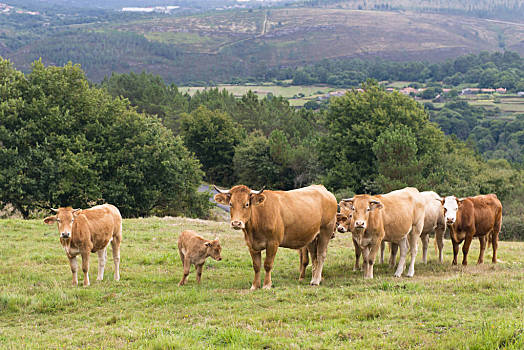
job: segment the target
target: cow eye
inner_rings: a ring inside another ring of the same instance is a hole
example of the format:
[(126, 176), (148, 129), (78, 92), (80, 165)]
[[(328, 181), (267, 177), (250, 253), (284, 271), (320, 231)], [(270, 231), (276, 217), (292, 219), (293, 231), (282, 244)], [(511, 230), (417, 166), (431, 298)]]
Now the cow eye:
[(57, 218), (57, 222), (60, 222), (62, 220), (58, 219)]
[(233, 205), (231, 201), (229, 204), (230, 207), (233, 207)]
[(74, 219), (72, 219), (71, 222), (72, 224), (74, 221)]
[(367, 210), (368, 211), (370, 211), (372, 209), (368, 207)]
[(248, 201), (245, 205), (246, 209), (247, 208), (249, 207), (249, 203)]

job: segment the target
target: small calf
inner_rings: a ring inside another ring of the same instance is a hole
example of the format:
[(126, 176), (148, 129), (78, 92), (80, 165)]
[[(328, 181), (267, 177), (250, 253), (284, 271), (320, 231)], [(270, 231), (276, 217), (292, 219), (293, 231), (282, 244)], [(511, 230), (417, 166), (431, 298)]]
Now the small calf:
[(211, 256), (214, 259), (218, 261), (222, 260), (220, 253), (221, 253), (221, 247), (217, 237), (214, 241), (204, 239), (204, 238), (196, 234), (196, 232), (191, 230), (186, 230), (181, 233), (178, 242), (179, 253), (183, 264), (184, 274), (181, 281), (179, 283), (180, 286), (184, 285), (187, 277), (190, 271), (190, 266), (191, 264), (195, 265), (197, 275), (196, 279), (198, 283), (200, 283), (203, 266), (207, 257)]

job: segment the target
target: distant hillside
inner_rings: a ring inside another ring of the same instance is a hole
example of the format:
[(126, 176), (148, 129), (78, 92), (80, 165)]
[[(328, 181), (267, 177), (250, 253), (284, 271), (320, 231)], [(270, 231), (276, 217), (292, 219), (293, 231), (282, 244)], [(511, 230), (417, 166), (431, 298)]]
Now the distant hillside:
[[(518, 23), (448, 14), (399, 11), (356, 10), (343, 8), (285, 7), (272, 9), (216, 11), (206, 14), (183, 16), (156, 16), (145, 18), (115, 16), (115, 21), (107, 19), (101, 23), (55, 26), (48, 30), (41, 27), (33, 31), (5, 30), (0, 35), (0, 53), (14, 61), (16, 66), (26, 70), (33, 60), (42, 57), (45, 63), (61, 65), (70, 60), (82, 64), (90, 79), (99, 81), (112, 72), (125, 72), (146, 70), (160, 75), (170, 82), (183, 83), (202, 81), (231, 81), (234, 77), (251, 76), (262, 76), (270, 67), (299, 66), (329, 58), (381, 58), (399, 61), (424, 60), (435, 62), (465, 54), (506, 49), (524, 54), (524, 23)], [(13, 46), (13, 37), (20, 38)]]

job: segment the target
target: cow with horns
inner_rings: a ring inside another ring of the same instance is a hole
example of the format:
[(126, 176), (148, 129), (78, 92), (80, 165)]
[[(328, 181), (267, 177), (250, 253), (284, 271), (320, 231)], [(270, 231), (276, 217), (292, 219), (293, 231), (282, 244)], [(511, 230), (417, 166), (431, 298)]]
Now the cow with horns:
[(230, 206), (231, 224), (232, 229), (243, 231), (245, 241), (251, 255), (255, 274), (251, 289), (260, 288), (261, 251), (266, 249), (266, 257), (264, 263), (265, 275), (263, 288), (268, 289), (272, 287), (271, 274), (276, 253), (279, 247), (295, 249), (300, 249), (307, 246), (312, 255), (313, 271), (311, 285), (318, 285), (321, 281), (321, 276), (329, 242), (335, 226), (337, 207), (335, 196), (321, 185), (314, 185), (299, 189), (288, 191), (275, 191), (265, 190), (255, 191), (243, 185), (239, 185), (227, 190), (222, 190), (214, 186), (218, 193), (213, 197), (217, 203)]
[(65, 251), (69, 261), (72, 273), (72, 281), (73, 285), (78, 285), (77, 273), (78, 267), (76, 258), (79, 254), (82, 258), (82, 268), (84, 275), (83, 285), (87, 287), (90, 283), (88, 274), (90, 253), (94, 252), (98, 252), (98, 275), (97, 280), (102, 280), (103, 278), (107, 252), (107, 245), (111, 242), (115, 268), (114, 278), (117, 282), (120, 278), (119, 270), (120, 254), (120, 244), (122, 240), (122, 219), (119, 210), (114, 206), (109, 204), (105, 204), (86, 209), (74, 209), (70, 207), (62, 207), (58, 209), (51, 209), (57, 214), (45, 218), (44, 221), (47, 224), (57, 223), (60, 236), (60, 242)]

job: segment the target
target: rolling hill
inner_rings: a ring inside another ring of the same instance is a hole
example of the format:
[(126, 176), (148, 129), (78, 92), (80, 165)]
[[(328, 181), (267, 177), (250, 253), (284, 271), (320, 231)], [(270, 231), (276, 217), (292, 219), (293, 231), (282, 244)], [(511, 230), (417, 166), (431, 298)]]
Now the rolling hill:
[[(283, 8), (218, 11), (185, 16), (154, 16), (124, 19), (120, 17), (113, 21), (56, 26), (47, 30), (41, 29), (29, 33), (23, 46), (14, 47), (4, 44), (0, 54), (13, 60), (16, 66), (27, 70), (33, 60), (42, 57), (45, 63), (61, 65), (71, 60), (82, 65), (91, 79), (99, 81), (112, 72), (125, 72), (146, 70), (160, 75), (169, 82), (183, 83), (199, 81), (230, 81), (233, 77), (260, 75), (269, 67), (295, 66), (332, 58), (381, 58), (399, 61), (416, 60), (439, 61), (465, 54), (506, 49), (524, 54), (524, 23), (445, 14), (404, 11), (358, 10), (343, 8), (309, 7), (283, 7)], [(21, 34), (6, 30), (4, 36)], [(31, 33), (37, 33), (32, 40)]]

